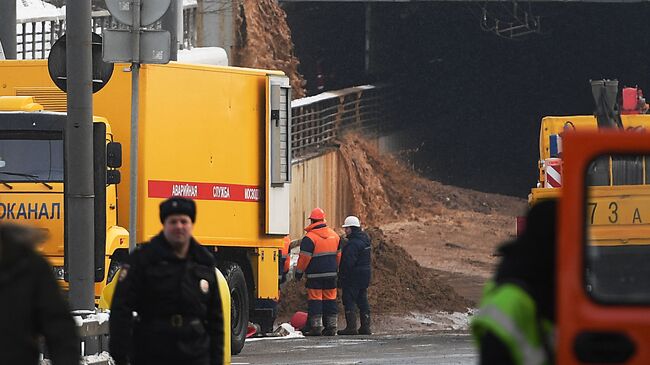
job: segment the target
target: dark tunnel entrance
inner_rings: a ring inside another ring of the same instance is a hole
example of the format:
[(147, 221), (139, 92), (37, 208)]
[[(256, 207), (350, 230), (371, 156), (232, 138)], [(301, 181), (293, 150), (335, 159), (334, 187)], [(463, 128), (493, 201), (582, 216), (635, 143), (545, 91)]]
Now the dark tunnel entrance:
[[(621, 86), (638, 86), (650, 93), (648, 51), (650, 4), (537, 3), (525, 8), (540, 18), (542, 32), (509, 39), (481, 30), (482, 3), (374, 3), (371, 8), (371, 53), (370, 70), (366, 72), (365, 50), (366, 5), (362, 3), (284, 3), (295, 46), (310, 93), (317, 92), (316, 73), (326, 74), (325, 88), (333, 89), (377, 81), (390, 82), (399, 86), (402, 103), (395, 103), (403, 125), (417, 138), (413, 143), (419, 148), (413, 159), (415, 166), (427, 176), (444, 183), (485, 191), (525, 197), (536, 181), (539, 125), (542, 116), (592, 114), (593, 108), (589, 79), (611, 78), (620, 80)], [(512, 3), (489, 4), (488, 11), (506, 17)]]

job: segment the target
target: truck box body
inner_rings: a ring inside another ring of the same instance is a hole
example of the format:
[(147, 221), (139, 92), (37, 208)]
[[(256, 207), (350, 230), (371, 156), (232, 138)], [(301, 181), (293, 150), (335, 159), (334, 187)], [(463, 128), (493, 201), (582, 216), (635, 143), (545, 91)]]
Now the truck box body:
[[(290, 89), (287, 78), (280, 72), (229, 67), (191, 65), (173, 63), (166, 65), (143, 65), (140, 73), (137, 202), (137, 217), (129, 217), (131, 98), (131, 75), (127, 65), (116, 65), (111, 79), (103, 89), (93, 95), (93, 113), (107, 126), (106, 141), (120, 142), (122, 147), (121, 183), (106, 187), (106, 199), (100, 203), (106, 211), (106, 260), (107, 266), (128, 248), (129, 219), (137, 219), (137, 242), (144, 242), (160, 232), (159, 203), (171, 196), (182, 196), (194, 199), (198, 205), (194, 236), (206, 246), (214, 246), (218, 261), (229, 267), (234, 261), (244, 273), (249, 296), (250, 309), (268, 313), (268, 302), (278, 299), (278, 250), (282, 244), (282, 237), (289, 233), (290, 140)], [(46, 60), (31, 61), (0, 61), (0, 96), (32, 96), (45, 110), (66, 113), (66, 95), (55, 87), (48, 74)], [(55, 267), (63, 265), (63, 222), (62, 218), (46, 227), (54, 234), (43, 249)], [(63, 216), (63, 181), (51, 182), (58, 195), (45, 202), (42, 193), (37, 200), (44, 204), (57, 203)], [(46, 189), (41, 184), (20, 184), (11, 193), (23, 192), (22, 202), (30, 203), (29, 191)], [(0, 185), (0, 195), (10, 192), (8, 187)], [(44, 222), (37, 219), (27, 222), (43, 226)], [(97, 283), (96, 293), (107, 283)]]
[[(201, 243), (216, 245), (259, 246), (281, 247), (277, 236), (265, 234), (266, 211), (264, 196), (266, 177), (266, 107), (267, 74), (281, 75), (281, 73), (261, 70), (171, 64), (143, 66), (141, 71), (139, 129), (138, 216), (138, 242), (145, 241), (160, 231), (158, 205), (164, 196), (183, 195), (197, 200), (197, 222), (194, 234)], [(129, 174), (130, 108), (131, 76), (124, 65), (116, 65), (113, 76), (105, 88), (94, 95), (93, 114), (106, 118), (110, 124), (115, 140), (121, 142), (123, 151), (122, 181), (118, 186), (118, 226), (129, 227)], [(46, 61), (14, 61), (0, 63), (0, 95), (36, 95), (36, 101), (42, 104), (46, 110), (65, 111), (65, 94), (57, 90), (48, 76)]]

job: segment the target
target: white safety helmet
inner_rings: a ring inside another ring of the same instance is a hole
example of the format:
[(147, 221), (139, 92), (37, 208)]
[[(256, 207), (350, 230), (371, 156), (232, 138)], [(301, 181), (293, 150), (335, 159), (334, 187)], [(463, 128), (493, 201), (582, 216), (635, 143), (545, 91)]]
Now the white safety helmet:
[(358, 217), (354, 216), (349, 216), (345, 218), (344, 223), (342, 226), (343, 227), (359, 227), (360, 229), (360, 221)]

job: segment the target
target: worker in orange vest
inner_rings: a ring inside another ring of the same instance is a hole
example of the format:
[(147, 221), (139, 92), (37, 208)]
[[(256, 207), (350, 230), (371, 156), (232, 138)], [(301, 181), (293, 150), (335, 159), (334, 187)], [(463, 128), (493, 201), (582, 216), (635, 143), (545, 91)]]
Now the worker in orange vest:
[(290, 258), (289, 254), (291, 241), (289, 234), (283, 238), (283, 246), (280, 251), (279, 270), (279, 283), (282, 284), (286, 281), (286, 275), (289, 271), (290, 267)]
[(309, 330), (304, 334), (310, 336), (332, 336), (337, 334), (337, 272), (341, 257), (340, 237), (326, 224), (324, 211), (320, 208), (314, 208), (309, 217), (310, 225), (305, 228), (306, 234), (301, 242), (300, 253), (295, 274), (296, 280), (300, 280), (304, 273), (307, 279), (306, 285), (308, 297), (308, 315), (307, 326)]

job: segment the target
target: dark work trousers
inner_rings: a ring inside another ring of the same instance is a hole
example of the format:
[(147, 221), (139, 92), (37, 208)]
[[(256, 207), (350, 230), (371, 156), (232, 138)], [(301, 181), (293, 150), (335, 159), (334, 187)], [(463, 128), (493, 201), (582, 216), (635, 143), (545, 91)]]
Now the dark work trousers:
[(337, 295), (336, 282), (336, 277), (332, 278), (325, 278), (307, 279), (306, 286), (308, 294), (308, 313), (311, 315), (318, 315), (322, 314), (326, 315), (333, 314), (337, 314), (336, 293)]
[(342, 298), (343, 303), (346, 312), (355, 310), (355, 304), (359, 309), (360, 314), (368, 314), (370, 311), (368, 299), (367, 294), (367, 288), (363, 287), (355, 287), (343, 286), (342, 291), (343, 291)]

